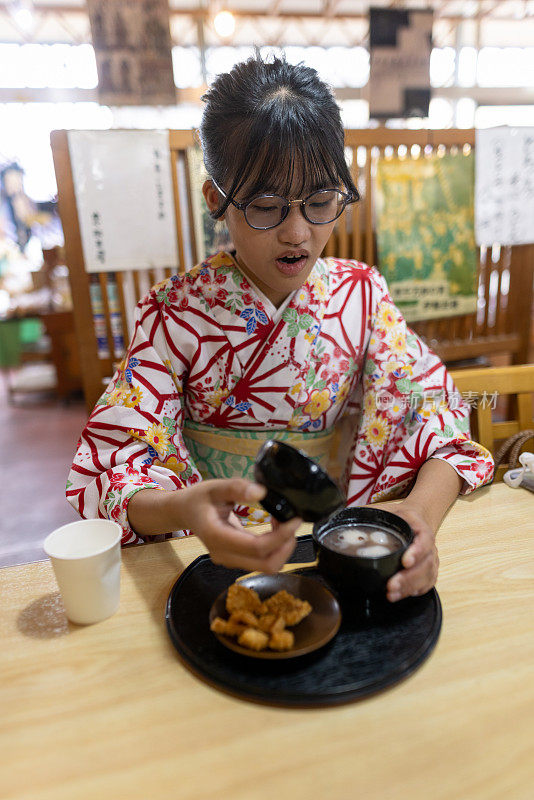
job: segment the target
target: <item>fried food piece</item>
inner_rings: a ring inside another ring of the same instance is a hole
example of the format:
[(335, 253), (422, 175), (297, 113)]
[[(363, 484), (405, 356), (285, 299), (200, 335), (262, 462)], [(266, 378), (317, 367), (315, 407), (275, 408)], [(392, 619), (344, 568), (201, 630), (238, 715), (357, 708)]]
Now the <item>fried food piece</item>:
[(263, 604), (268, 612), (276, 614), (277, 617), (283, 616), (286, 626), (293, 626), (297, 624), (311, 612), (312, 608), (309, 602), (300, 600), (289, 593), (285, 590), (281, 590), (270, 597)]
[(294, 635), (291, 631), (283, 629), (283, 630), (273, 632), (269, 640), (269, 648), (278, 651), (286, 651), (291, 649), (294, 644)]
[(295, 626), (305, 618), (311, 612), (312, 608), (310, 604), (306, 601), (299, 601), (299, 605), (292, 610), (287, 612), (284, 614), (285, 620), (287, 626)]
[(215, 617), (211, 623), (210, 628), (214, 633), (221, 634), (226, 634), (227, 621), (219, 617)]
[(265, 632), (270, 632), (272, 627), (275, 623), (277, 619), (276, 615), (271, 613), (265, 613), (267, 614), (262, 614), (258, 617), (257, 626), (259, 629)]
[(285, 590), (280, 590), (264, 601), (265, 610), (268, 612), (278, 614), (292, 608), (296, 598)]
[(258, 627), (258, 619), (252, 612), (243, 610), (241, 610), (232, 612), (229, 618), (229, 622), (236, 624), (243, 624), (247, 627)]
[(286, 624), (284, 616), (281, 613), (276, 619), (270, 630), (271, 634), (282, 632), (286, 628)]
[(225, 635), (233, 637), (237, 637), (248, 627), (246, 624), (233, 622), (229, 620), (227, 620)]
[(270, 633), (283, 630), (286, 625), (284, 615), (277, 615), (273, 613), (267, 613), (261, 615), (257, 618), (256, 627), (265, 632)]
[(255, 628), (249, 627), (242, 632), (238, 638), (238, 643), (242, 646), (257, 651), (265, 649), (269, 642), (269, 638), (268, 634)]
[(228, 589), (226, 599), (226, 608), (229, 613), (240, 611), (248, 611), (260, 613), (262, 604), (258, 595), (254, 590), (234, 582)]
[(237, 637), (247, 628), (246, 624), (233, 621), (231, 619), (225, 620), (217, 616), (212, 622), (210, 628), (215, 633), (233, 637)]

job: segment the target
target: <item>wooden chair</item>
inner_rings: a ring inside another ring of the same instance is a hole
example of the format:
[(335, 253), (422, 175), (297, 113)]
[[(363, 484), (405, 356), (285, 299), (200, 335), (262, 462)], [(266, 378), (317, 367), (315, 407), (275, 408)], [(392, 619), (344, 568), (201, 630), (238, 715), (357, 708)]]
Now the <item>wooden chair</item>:
[[(86, 273), (69, 149), (67, 131), (52, 131), (51, 142), (58, 189), (59, 210), (64, 231), (66, 262), (69, 268), (69, 275), (82, 373), (83, 390), (88, 411), (92, 409), (114, 371), (114, 365), (124, 356), (124, 347), (120, 342), (127, 344), (133, 331), (133, 314), (136, 304), (155, 283), (171, 275), (174, 270), (168, 269), (151, 270), (139, 269), (134, 263), (129, 271), (114, 272)], [(169, 131), (169, 138), (179, 265), (182, 271), (197, 263), (197, 235), (193, 218), (188, 163), (190, 149), (195, 143), (194, 131)], [(103, 330), (95, 331), (91, 293), (97, 291), (104, 310), (105, 326)], [(103, 356), (97, 345), (97, 333), (107, 341)], [(109, 307), (118, 301), (119, 313), (112, 314)]]
[[(84, 392), (88, 409), (92, 408), (113, 371), (113, 366), (124, 354), (119, 340), (127, 342), (131, 335), (135, 303), (157, 282), (170, 274), (170, 270), (139, 270), (133, 263), (130, 271), (112, 273), (86, 273), (66, 131), (54, 131), (51, 138), (58, 187), (59, 205), (65, 236), (66, 259), (69, 269)], [(415, 323), (413, 327), (446, 362), (507, 353), (514, 364), (528, 362), (528, 354), (534, 266), (534, 245), (524, 247), (483, 249), (479, 255), (479, 296), (482, 310), (473, 314)], [(414, 158), (420, 151), (464, 149), (474, 147), (475, 130), (409, 130), (363, 129), (346, 131), (346, 145), (351, 154), (353, 175), (361, 191), (362, 202), (349, 208), (341, 218), (325, 250), (325, 254), (361, 260), (376, 265), (376, 252), (373, 228), (373, 178), (378, 160), (386, 154), (404, 148), (406, 158)], [(194, 131), (169, 131), (169, 139), (180, 269), (185, 270), (198, 262), (201, 249), (193, 207), (197, 199), (192, 197), (189, 173), (190, 148), (196, 143)], [(104, 355), (98, 351), (91, 304), (91, 288), (101, 295), (105, 321), (104, 330), (98, 333), (108, 340)], [(118, 311), (110, 312), (111, 301), (118, 305)], [(118, 326), (123, 336), (116, 336)]]
[[(472, 406), (471, 426), (473, 438), (488, 449), (495, 456), (503, 441), (522, 431), (534, 429), (534, 364), (453, 371), (451, 375), (459, 391)], [(510, 468), (510, 464), (501, 464), (496, 471), (495, 480), (501, 480), (505, 471)], [(513, 418), (498, 421), (499, 411), (502, 415), (504, 407), (511, 410), (505, 414)], [(513, 402), (499, 402), (510, 397)], [(531, 444), (527, 444), (525, 449), (532, 450)]]

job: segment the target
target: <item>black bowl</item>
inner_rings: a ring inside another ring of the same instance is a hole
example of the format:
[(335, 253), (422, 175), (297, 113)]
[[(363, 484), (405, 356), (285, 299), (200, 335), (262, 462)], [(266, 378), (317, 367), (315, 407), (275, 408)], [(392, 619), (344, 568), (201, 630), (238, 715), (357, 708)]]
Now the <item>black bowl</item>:
[[(346, 508), (327, 521), (313, 525), (313, 540), (319, 569), (328, 582), (344, 599), (355, 599), (385, 596), (386, 585), (390, 577), (402, 568), (402, 555), (413, 541), (414, 535), (412, 529), (406, 521), (393, 513), (370, 507)], [(398, 549), (386, 555), (370, 557), (344, 554), (333, 550), (323, 544), (324, 535), (338, 527), (357, 527), (361, 524), (370, 524), (379, 526), (392, 531), (403, 543)]]
[(268, 440), (261, 447), (256, 458), (254, 472), (256, 481), (269, 489), (261, 504), (277, 520), (284, 522), (296, 516), (301, 517), (304, 521), (315, 522), (329, 517), (345, 505), (345, 498), (337, 484), (315, 461), (296, 448), (286, 443), (274, 440)]

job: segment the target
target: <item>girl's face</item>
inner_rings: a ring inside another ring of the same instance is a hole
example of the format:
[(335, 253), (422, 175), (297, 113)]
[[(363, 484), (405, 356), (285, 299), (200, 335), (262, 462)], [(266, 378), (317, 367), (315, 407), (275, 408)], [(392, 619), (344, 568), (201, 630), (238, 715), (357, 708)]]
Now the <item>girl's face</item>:
[[(223, 217), (227, 225), (231, 239), (236, 250), (236, 258), (243, 273), (278, 307), (290, 293), (301, 286), (306, 280), (332, 232), (336, 221), (321, 225), (309, 223), (302, 214), (299, 205), (292, 205), (287, 217), (277, 227), (267, 230), (257, 230), (250, 227), (246, 221), (243, 212), (230, 204)], [(214, 210), (220, 205), (220, 196), (212, 182), (207, 180), (202, 189), (210, 212)], [(294, 195), (290, 195), (290, 199), (298, 199)]]

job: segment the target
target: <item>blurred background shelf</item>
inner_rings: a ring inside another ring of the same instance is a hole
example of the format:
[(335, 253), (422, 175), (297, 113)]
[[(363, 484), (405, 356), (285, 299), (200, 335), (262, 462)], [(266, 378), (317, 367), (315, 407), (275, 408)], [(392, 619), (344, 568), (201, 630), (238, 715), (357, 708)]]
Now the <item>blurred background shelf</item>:
[(34, 393), (51, 393), (65, 401), (74, 396), (81, 391), (81, 373), (74, 327), (73, 311), (49, 311), (26, 317), (12, 318), (0, 320), (0, 367), (5, 374), (8, 400), (13, 403), (21, 394)]

